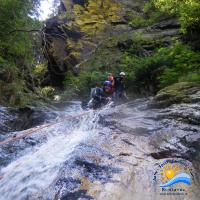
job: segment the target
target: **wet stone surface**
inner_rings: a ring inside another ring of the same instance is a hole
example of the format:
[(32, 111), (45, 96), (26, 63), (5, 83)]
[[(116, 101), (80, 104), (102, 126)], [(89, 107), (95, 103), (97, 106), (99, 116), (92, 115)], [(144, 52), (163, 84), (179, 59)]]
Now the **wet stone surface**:
[[(157, 164), (166, 159), (184, 159), (189, 161), (198, 172), (200, 160), (199, 152), (200, 148), (200, 129), (198, 123), (200, 106), (197, 104), (187, 104), (173, 105), (164, 109), (148, 108), (149, 99), (141, 99), (135, 101), (113, 107), (96, 112), (92, 112), (87, 116), (71, 121), (59, 124), (46, 130), (42, 130), (33, 135), (1, 147), (0, 152), (1, 174), (0, 191), (2, 195), (0, 200), (9, 199), (25, 200), (29, 199), (33, 200), (38, 199), (59, 199), (76, 200), (80, 199), (117, 200), (124, 200), (140, 199), (151, 200), (156, 199), (157, 194), (152, 183), (152, 175)], [(55, 112), (61, 119), (67, 115), (72, 115), (83, 112), (79, 102), (72, 104), (71, 108), (64, 109), (60, 108)], [(195, 192), (193, 197), (184, 198), (194, 200), (199, 199)], [(195, 178), (199, 181), (199, 172)], [(15, 190), (12, 190), (13, 184), (15, 185)], [(21, 134), (19, 131), (14, 134)], [(148, 192), (144, 193), (144, 188)], [(14, 133), (8, 133), (9, 136)]]

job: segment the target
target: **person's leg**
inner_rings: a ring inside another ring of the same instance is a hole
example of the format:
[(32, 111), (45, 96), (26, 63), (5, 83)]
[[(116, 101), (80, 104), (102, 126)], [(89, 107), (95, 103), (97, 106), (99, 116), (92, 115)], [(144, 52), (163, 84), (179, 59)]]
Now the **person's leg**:
[(121, 100), (123, 97), (123, 89), (122, 91), (120, 88), (119, 93), (118, 95)]
[(115, 93), (115, 98), (118, 99), (119, 99), (120, 90), (119, 92), (118, 88)]

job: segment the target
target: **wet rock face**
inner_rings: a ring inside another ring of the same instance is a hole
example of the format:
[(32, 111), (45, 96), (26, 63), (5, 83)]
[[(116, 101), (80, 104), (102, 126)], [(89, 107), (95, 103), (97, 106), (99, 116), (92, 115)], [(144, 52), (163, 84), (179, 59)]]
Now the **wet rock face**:
[[(128, 200), (144, 198), (144, 188), (148, 189), (147, 197), (144, 199), (160, 199), (155, 197), (155, 188), (152, 182), (152, 172), (158, 164), (158, 162), (164, 159), (181, 159), (188, 160), (193, 164), (195, 169), (199, 169), (200, 157), (200, 128), (198, 123), (200, 118), (200, 105), (195, 103), (174, 105), (161, 109), (149, 108), (148, 104), (151, 99), (143, 98), (118, 105), (102, 112), (96, 130), (87, 136), (88, 132), (92, 129), (93, 125), (89, 129), (85, 127), (89, 122), (95, 119), (90, 117), (88, 123), (80, 123), (84, 128), (84, 132), (80, 131), (80, 128), (76, 129), (76, 121), (81, 121), (85, 122), (83, 118), (77, 119), (70, 122), (60, 123), (35, 134), (9, 144), (0, 147), (0, 168), (9, 165), (8, 169), (12, 168), (0, 178), (4, 181), (0, 188), (1, 190), (6, 184), (10, 189), (14, 180), (9, 181), (7, 176), (11, 173), (12, 177), (16, 177), (14, 184), (21, 184), (27, 199), (57, 199), (70, 200), (81, 199)], [(80, 105), (73, 105), (71, 114), (75, 116), (77, 109)], [(48, 172), (49, 177), (55, 177), (44, 183), (45, 178), (43, 174)], [(28, 108), (24, 108), (21, 112), (32, 113)], [(60, 116), (61, 120), (66, 112), (67, 103), (64, 111)], [(188, 200), (197, 200), (189, 196)], [(63, 111), (62, 104), (58, 111)], [(24, 175), (23, 174), (27, 175), (22, 179), (17, 179)], [(53, 169), (57, 170), (54, 176)], [(37, 158), (43, 158), (37, 162)], [(34, 182), (34, 185), (27, 185)], [(52, 134), (49, 139), (48, 134)], [(34, 189), (34, 194), (30, 189)], [(40, 188), (40, 182), (43, 183)], [(54, 116), (53, 110), (51, 115)], [(63, 161), (59, 161), (61, 157)]]
[(73, 72), (73, 66), (75, 66), (78, 62), (75, 57), (71, 56), (70, 58), (66, 59), (66, 57), (70, 54), (70, 50), (67, 46), (67, 39), (70, 38), (75, 41), (79, 40), (81, 36), (81, 34), (80, 33), (74, 30), (68, 30), (65, 26), (65, 21), (59, 20), (57, 17), (47, 20), (45, 28), (44, 27), (45, 36), (43, 39), (43, 45), (45, 49), (45, 50), (44, 54), (48, 62), (48, 70), (51, 76), (50, 81), (53, 86), (62, 86), (66, 75), (68, 70), (72, 70)]
[[(199, 147), (200, 135), (199, 136), (200, 131), (199, 127), (200, 123), (200, 108), (199, 101), (200, 103), (199, 93), (200, 87), (199, 83), (188, 83), (178, 83), (163, 89), (149, 102), (148, 106), (152, 108), (160, 108), (157, 117), (156, 117), (161, 126), (163, 130), (159, 133), (154, 136), (151, 140), (152, 144), (157, 150), (151, 153), (151, 156), (156, 159), (160, 159), (174, 157), (187, 159), (191, 161), (197, 160), (200, 161)], [(158, 139), (158, 134), (159, 134), (160, 139)]]
[[(131, 36), (136, 33), (138, 33), (154, 39), (160, 41), (162, 40), (163, 46), (168, 46), (171, 42), (171, 38), (180, 36), (179, 30), (180, 26), (176, 19), (167, 19), (148, 27), (136, 28), (131, 27), (127, 18), (127, 12), (131, 12), (136, 13), (140, 16), (142, 12), (142, 9), (147, 0), (136, 1), (128, 0), (116, 0), (124, 8), (119, 12), (120, 19), (107, 24), (103, 33), (92, 35), (82, 32), (75, 26), (70, 27), (74, 20), (73, 5), (78, 4), (82, 6), (88, 2), (85, 0), (62, 0), (59, 9), (59, 13), (57, 17), (47, 20), (44, 30), (46, 38), (43, 43), (45, 47), (45, 56), (48, 61), (48, 68), (51, 76), (50, 81), (53, 86), (63, 86), (63, 81), (67, 75), (67, 72), (71, 71), (74, 75), (78, 75), (79, 71), (78, 67), (94, 54), (105, 40), (107, 38), (120, 35), (126, 33)], [(112, 48), (122, 51), (127, 50), (135, 42), (129, 38), (122, 41)], [(151, 55), (158, 46), (155, 44), (143, 46), (143, 53), (139, 56)]]
[(51, 112), (50, 111), (48, 108), (37, 108), (25, 107), (23, 108), (16, 109), (14, 108), (1, 108), (0, 111), (0, 123), (1, 121), (0, 128), (0, 132), (1, 134), (5, 134), (9, 132), (25, 130), (36, 126), (48, 121), (50, 119), (52, 119), (56, 117), (56, 114)]
[[(157, 160), (171, 158), (181, 158), (186, 159), (192, 161), (196, 161), (200, 162), (200, 155), (199, 151), (200, 139), (200, 103), (181, 103), (172, 105), (165, 108), (149, 108), (149, 105), (152, 100), (144, 99), (145, 100), (140, 100), (132, 103), (128, 103), (126, 106), (122, 106), (116, 113), (114, 112), (111, 116), (104, 117), (104, 121), (100, 121), (106, 126), (110, 126), (114, 130), (120, 132), (125, 132), (131, 134), (135, 134), (139, 137), (149, 137), (149, 143), (152, 147), (152, 152), (147, 154)], [(192, 86), (190, 92), (188, 90), (188, 94), (191, 95), (196, 92)], [(130, 145), (134, 145), (127, 140), (122, 140)]]
[(200, 51), (200, 40), (199, 36), (200, 30), (200, 25), (196, 24), (198, 25), (195, 25), (191, 27), (189, 27), (186, 35), (184, 36), (183, 41), (187, 43), (190, 43), (196, 51)]
[(166, 30), (169, 29), (178, 29), (180, 28), (180, 24), (177, 19), (170, 19), (168, 20), (162, 21), (153, 25), (152, 27), (151, 25), (151, 28), (156, 29)]
[(154, 151), (150, 155), (157, 160), (169, 158), (181, 158), (186, 159), (192, 162), (200, 162), (200, 155), (199, 151), (200, 145), (200, 126), (199, 128), (200, 122), (200, 108), (199, 104), (181, 104), (177, 105), (174, 105), (159, 111), (157, 117), (156, 117), (161, 128), (161, 129), (154, 134), (149, 143), (153, 146)]
[[(200, 109), (199, 104), (180, 104), (178, 105), (174, 105), (170, 107), (163, 110), (158, 116), (159, 119), (163, 119), (167, 117), (169, 119), (175, 119), (178, 121), (192, 125), (196, 125), (196, 126), (200, 125)], [(195, 130), (196, 129), (192, 130), (195, 131)]]
[(87, 1), (88, 0), (73, 0), (74, 5), (75, 4), (78, 4), (84, 6)]
[(4, 141), (8, 139), (13, 139), (13, 142), (8, 143), (4, 145), (1, 145), (0, 150), (0, 167), (6, 166), (7, 165), (13, 160), (20, 156), (22, 156), (24, 151), (42, 143), (46, 140), (46, 136), (44, 135), (38, 135), (34, 136), (30, 135), (29, 137), (23, 136), (22, 140), (18, 140), (14, 141), (14, 139), (19, 135), (24, 133), (20, 133), (20, 131), (24, 130), (28, 132), (31, 130), (28, 128), (31, 128), (37, 126), (56, 118), (56, 114), (49, 109), (44, 107), (42, 108), (34, 108), (30, 107), (18, 108), (8, 108), (0, 107), (0, 141)]
[(134, 42), (133, 40), (129, 39), (127, 40), (122, 42), (118, 42), (117, 47), (118, 45), (118, 48), (122, 51), (126, 51), (124, 50), (129, 49)]
[(10, 131), (11, 130), (9, 126), (8, 126), (5, 124), (9, 121), (15, 120), (15, 117), (11, 114), (13, 113), (9, 113), (6, 108), (2, 107), (0, 107), (0, 133), (3, 134)]
[[(120, 134), (126, 133), (134, 136), (134, 141), (122, 139), (128, 146), (134, 148), (133, 157), (138, 150), (143, 154), (142, 158), (148, 159), (147, 165), (151, 165), (149, 159), (152, 158), (154, 162), (158, 163), (170, 159), (176, 160), (181, 159), (189, 161), (192, 163), (197, 173), (195, 177), (198, 181), (200, 177), (199, 174), (200, 152), (199, 150), (200, 146), (200, 103), (188, 103), (176, 104), (162, 108), (149, 108), (148, 104), (149, 104), (148, 100), (140, 100), (120, 106), (118, 111), (116, 111), (110, 116), (103, 118), (109, 122), (105, 123)], [(144, 174), (138, 180), (142, 183), (145, 176)], [(146, 137), (146, 142), (145, 146), (141, 141)], [(141, 173), (142, 166), (140, 165), (138, 173)], [(148, 199), (156, 199), (153, 197), (148, 197)], [(147, 171), (147, 166), (145, 166), (145, 171)], [(191, 88), (190, 95), (193, 93)], [(150, 147), (146, 149), (146, 145)], [(137, 187), (137, 194), (139, 190)], [(137, 131), (142, 129), (142, 131)], [(193, 197), (192, 199), (197, 199)]]
[(193, 83), (181, 82), (183, 83), (178, 83), (171, 86), (165, 88), (158, 92), (158, 93), (149, 104), (150, 107), (163, 108), (167, 107), (174, 104), (185, 103), (198, 103), (200, 100), (200, 92), (199, 94), (200, 88), (200, 84), (198, 83)]
[(87, 195), (87, 190), (78, 190), (80, 191), (71, 192), (62, 197), (61, 200), (68, 200), (81, 199), (85, 199), (90, 200), (95, 199), (91, 196)]

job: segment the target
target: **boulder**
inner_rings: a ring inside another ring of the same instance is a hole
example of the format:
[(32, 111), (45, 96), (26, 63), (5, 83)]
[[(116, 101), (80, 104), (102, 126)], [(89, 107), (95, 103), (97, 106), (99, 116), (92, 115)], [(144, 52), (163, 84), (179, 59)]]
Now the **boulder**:
[(48, 122), (53, 119), (56, 118), (56, 114), (50, 110), (50, 108), (43, 107), (37, 108), (31, 107), (25, 106), (27, 107), (19, 108), (0, 108), (0, 117), (1, 121), (0, 126), (0, 130), (1, 134), (4, 134), (10, 132), (16, 131), (20, 131), (31, 128), (44, 123), (44, 122)]
[(200, 83), (196, 82), (180, 82), (165, 88), (159, 91), (157, 94), (149, 104), (150, 107), (163, 108), (167, 107), (173, 104), (184, 103), (195, 103), (200, 101)]
[(151, 27), (151, 28), (156, 29), (166, 30), (167, 29), (178, 29), (180, 28), (180, 24), (177, 19), (173, 18), (174, 19), (168, 19), (157, 23), (152, 26)]

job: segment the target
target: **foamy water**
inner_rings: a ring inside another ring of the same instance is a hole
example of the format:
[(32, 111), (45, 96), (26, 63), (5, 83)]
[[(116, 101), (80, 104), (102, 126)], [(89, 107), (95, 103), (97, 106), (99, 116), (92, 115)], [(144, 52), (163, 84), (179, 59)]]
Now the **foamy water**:
[[(71, 154), (80, 143), (88, 140), (95, 136), (98, 132), (98, 122), (99, 114), (104, 111), (93, 112), (95, 111), (74, 111), (74, 115), (87, 113), (78, 119), (72, 119), (71, 121), (59, 123), (52, 127), (42, 130), (40, 134), (47, 134), (47, 141), (41, 145), (36, 147), (30, 152), (14, 161), (4, 168), (1, 169), (0, 175), (3, 177), (0, 182), (0, 200), (12, 200), (14, 199), (19, 200), (26, 199), (30, 196), (36, 194), (40, 192), (49, 186), (55, 179), (59, 171), (61, 165), (72, 156)], [(73, 109), (68, 109), (68, 113), (73, 117)]]

